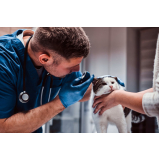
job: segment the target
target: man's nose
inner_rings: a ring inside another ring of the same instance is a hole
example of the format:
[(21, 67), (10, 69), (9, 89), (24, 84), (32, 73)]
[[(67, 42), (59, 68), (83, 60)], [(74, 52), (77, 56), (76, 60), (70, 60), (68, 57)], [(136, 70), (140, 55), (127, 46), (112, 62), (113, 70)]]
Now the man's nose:
[(72, 72), (76, 72), (80, 70), (80, 65), (77, 66), (72, 69)]

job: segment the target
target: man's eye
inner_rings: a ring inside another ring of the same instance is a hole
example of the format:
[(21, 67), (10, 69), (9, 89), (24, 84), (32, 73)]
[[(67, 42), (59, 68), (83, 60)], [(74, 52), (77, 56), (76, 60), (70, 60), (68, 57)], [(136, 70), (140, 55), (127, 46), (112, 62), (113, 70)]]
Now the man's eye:
[(114, 82), (110, 82), (113, 84), (114, 84)]

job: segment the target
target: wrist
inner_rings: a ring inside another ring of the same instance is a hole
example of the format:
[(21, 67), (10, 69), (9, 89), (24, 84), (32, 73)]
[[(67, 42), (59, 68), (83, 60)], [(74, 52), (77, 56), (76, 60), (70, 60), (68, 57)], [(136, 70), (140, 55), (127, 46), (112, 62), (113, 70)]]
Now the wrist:
[(51, 101), (51, 105), (55, 104), (54, 105), (54, 107), (56, 103), (56, 106), (60, 112), (64, 110), (65, 108), (60, 99), (58, 95), (54, 98), (55, 99)]
[(116, 103), (121, 104), (121, 100), (122, 98), (121, 97), (124, 91), (122, 90), (118, 90), (114, 91), (115, 93), (115, 99)]

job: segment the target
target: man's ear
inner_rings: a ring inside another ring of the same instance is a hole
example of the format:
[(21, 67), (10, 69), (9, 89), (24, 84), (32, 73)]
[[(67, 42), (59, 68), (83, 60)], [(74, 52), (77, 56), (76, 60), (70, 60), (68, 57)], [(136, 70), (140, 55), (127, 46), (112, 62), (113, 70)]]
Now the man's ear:
[(45, 64), (49, 64), (53, 62), (51, 62), (52, 60), (51, 56), (47, 55), (49, 54), (40, 54), (39, 59), (40, 63), (44, 65)]

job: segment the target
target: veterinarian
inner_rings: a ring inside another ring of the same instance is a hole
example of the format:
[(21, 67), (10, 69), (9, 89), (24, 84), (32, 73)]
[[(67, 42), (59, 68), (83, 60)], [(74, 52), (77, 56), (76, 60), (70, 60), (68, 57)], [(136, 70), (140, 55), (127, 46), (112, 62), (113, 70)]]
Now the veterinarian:
[[(153, 78), (153, 88), (151, 88), (147, 90), (141, 92), (135, 93), (128, 92), (120, 90), (113, 91), (111, 94), (100, 97), (95, 97), (94, 100), (93, 108), (95, 108), (95, 113), (96, 113), (100, 110), (99, 114), (101, 115), (106, 110), (110, 108), (119, 104), (126, 107), (143, 114), (145, 114), (150, 117), (157, 117), (158, 123), (159, 125), (159, 38), (158, 36), (156, 52), (154, 63)], [(96, 105), (96, 109), (95, 107)]]
[(43, 27), (41, 28), (37, 28), (35, 32), (31, 30), (18, 30), (12, 34), (6, 35), (0, 37), (0, 132), (34, 132), (39, 133), (43, 131), (41, 126), (66, 108), (78, 101), (85, 101), (89, 99), (91, 88), (91, 83), (94, 77), (87, 72), (82, 77), (82, 73), (79, 71), (81, 62), (89, 53), (89, 49), (90, 45), (89, 40), (82, 28), (76, 27), (54, 27)]

